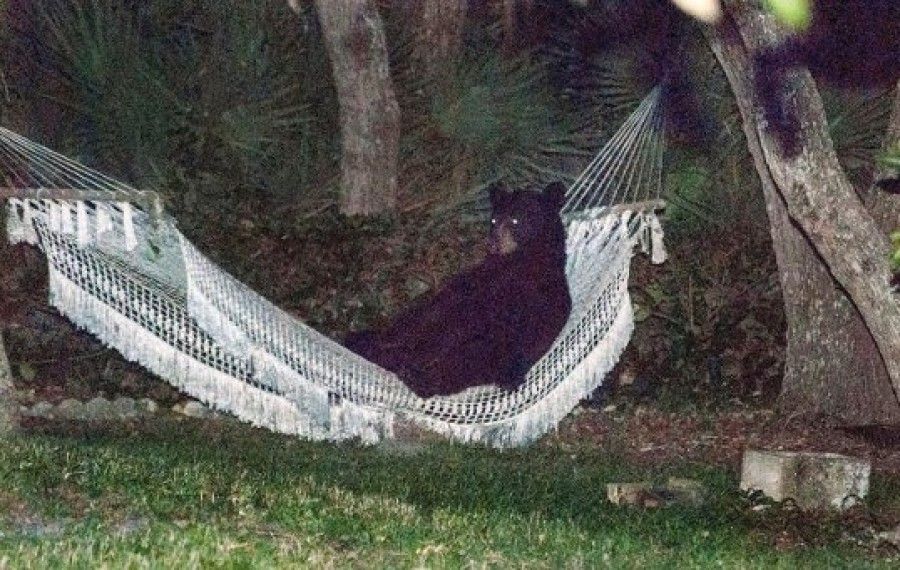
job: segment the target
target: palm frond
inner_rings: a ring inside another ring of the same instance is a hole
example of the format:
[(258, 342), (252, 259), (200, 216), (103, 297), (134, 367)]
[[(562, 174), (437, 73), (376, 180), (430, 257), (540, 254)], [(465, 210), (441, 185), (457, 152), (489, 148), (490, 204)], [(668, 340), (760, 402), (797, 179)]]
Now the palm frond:
[(891, 92), (885, 91), (863, 93), (823, 91), (823, 99), (828, 119), (829, 131), (840, 162), (848, 171), (871, 170), (874, 166), (881, 149), (891, 110)]
[[(514, 186), (527, 186), (570, 177), (587, 155), (596, 129), (582, 129), (583, 124), (564, 112), (551, 88), (543, 65), (529, 56), (505, 60), (492, 51), (468, 56), (442, 79), (440, 89), (425, 88), (405, 97), (408, 114), (420, 116), (418, 120), (409, 125), (403, 141), (403, 169), (406, 189), (414, 203), (443, 204), (448, 207), (483, 205), (483, 201), (473, 198), (491, 181), (502, 179)], [(430, 173), (430, 180), (416, 178), (421, 171)], [(423, 199), (423, 194), (436, 193), (432, 199)]]

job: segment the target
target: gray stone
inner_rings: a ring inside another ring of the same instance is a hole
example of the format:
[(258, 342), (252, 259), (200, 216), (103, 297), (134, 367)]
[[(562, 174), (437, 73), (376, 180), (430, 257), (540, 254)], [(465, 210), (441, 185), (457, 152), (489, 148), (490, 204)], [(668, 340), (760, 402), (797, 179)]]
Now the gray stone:
[(35, 404), (31, 408), (28, 415), (35, 417), (44, 418), (54, 418), (53, 413), (54, 409), (53, 405), (48, 402), (44, 401), (40, 401)]
[(35, 519), (18, 522), (16, 526), (19, 533), (30, 538), (59, 538), (64, 532), (66, 527), (66, 523), (62, 521), (46, 521)]
[(759, 451), (747, 450), (744, 455), (740, 488), (746, 491), (758, 490), (777, 502), (792, 498), (800, 509), (844, 509), (853, 506), (868, 493), (871, 465), (868, 461), (831, 453), (772, 451)]
[(70, 398), (64, 400), (56, 406), (55, 414), (60, 418), (69, 419), (83, 419), (84, 415), (84, 405), (81, 401)]
[(432, 288), (428, 282), (421, 278), (415, 276), (408, 279), (405, 284), (405, 288), (410, 298), (415, 298), (429, 292)]
[(705, 499), (706, 490), (703, 484), (699, 481), (692, 479), (670, 477), (665, 486), (665, 490), (669, 492), (672, 496), (673, 501), (682, 504), (694, 506), (702, 505)]
[(641, 482), (634, 482), (630, 483), (607, 483), (607, 497), (609, 501), (615, 505), (621, 506), (624, 505), (641, 506), (651, 493), (652, 487), (651, 483)]
[(181, 413), (187, 417), (198, 418), (208, 418), (213, 416), (214, 412), (199, 402), (195, 401), (190, 401), (185, 403)]
[(159, 407), (156, 401), (152, 399), (148, 398), (142, 398), (137, 401), (137, 408), (140, 413), (149, 414), (154, 414), (158, 412)]
[(114, 419), (115, 414), (109, 401), (102, 397), (96, 397), (85, 403), (84, 408), (84, 419), (89, 420), (101, 421)]
[(111, 402), (110, 408), (113, 414), (122, 419), (127, 419), (136, 418), (138, 414), (137, 406), (135, 400), (129, 397), (120, 397)]
[(149, 526), (149, 521), (145, 518), (131, 515), (111, 526), (114, 533), (122, 536), (126, 536), (144, 530)]
[(13, 429), (16, 423), (16, 403), (13, 396), (14, 392), (12, 373), (11, 371), (2, 337), (2, 327), (0, 327), (0, 436), (10, 433)]
[(900, 548), (900, 525), (897, 525), (895, 529), (878, 533), (877, 538), (881, 541), (892, 545), (896, 547)]

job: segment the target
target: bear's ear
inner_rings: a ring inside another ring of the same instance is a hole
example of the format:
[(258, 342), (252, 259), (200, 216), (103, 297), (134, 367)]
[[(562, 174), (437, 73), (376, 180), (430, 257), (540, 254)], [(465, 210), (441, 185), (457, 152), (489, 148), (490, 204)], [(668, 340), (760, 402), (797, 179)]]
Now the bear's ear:
[(544, 189), (543, 194), (544, 197), (553, 208), (558, 211), (563, 207), (565, 200), (566, 187), (561, 181), (557, 181), (550, 184)]
[(511, 194), (511, 192), (503, 181), (498, 181), (491, 184), (488, 189), (490, 204), (491, 208), (495, 210), (499, 208), (503, 204), (504, 204)]

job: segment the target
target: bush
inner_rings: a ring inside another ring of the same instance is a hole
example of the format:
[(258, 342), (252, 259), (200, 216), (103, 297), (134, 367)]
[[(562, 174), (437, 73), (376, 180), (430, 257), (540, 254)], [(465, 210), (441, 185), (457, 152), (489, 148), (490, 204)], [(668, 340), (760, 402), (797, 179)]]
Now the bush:
[(324, 59), (316, 52), (316, 30), (309, 15), (300, 19), (280, 1), (249, 3), (232, 0), (217, 2), (158, 0), (146, 3), (109, 0), (52, 0), (32, 7), (17, 35), (18, 52), (32, 54), (33, 72), (48, 78), (31, 86), (32, 97), (50, 102), (62, 119), (49, 130), (57, 139), (47, 141), (141, 187), (163, 185), (169, 196), (189, 218), (202, 205), (223, 211), (227, 197), (284, 198), (276, 189), (290, 187), (293, 196), (312, 181), (318, 168), (332, 160), (337, 118), (333, 101), (320, 95), (330, 93)]
[(383, 12), (391, 55), (391, 70), (401, 109), (402, 131), (400, 169), (400, 210), (434, 213), (435, 220), (452, 208), (466, 217), (486, 212), (486, 194), (482, 191), (489, 183), (502, 178), (512, 186), (524, 186), (568, 179), (588, 161), (597, 147), (596, 124), (588, 125), (566, 107), (551, 83), (547, 60), (539, 52), (525, 53), (515, 57), (500, 55), (499, 25), (482, 11), (473, 10), (465, 28), (462, 54), (438, 77), (424, 77), (413, 69), (409, 35), (416, 32), (409, 29), (402, 10), (395, 6)]

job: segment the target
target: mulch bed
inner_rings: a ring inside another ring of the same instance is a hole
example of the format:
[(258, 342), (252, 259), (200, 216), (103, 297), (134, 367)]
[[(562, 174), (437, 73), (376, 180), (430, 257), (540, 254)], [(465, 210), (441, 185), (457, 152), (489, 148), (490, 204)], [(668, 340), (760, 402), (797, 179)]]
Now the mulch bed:
[(830, 452), (839, 453), (870, 460), (876, 472), (900, 475), (900, 430), (878, 429), (846, 430), (827, 418), (798, 416), (785, 417), (770, 409), (738, 409), (699, 412), (693, 411), (667, 412), (639, 404), (628, 411), (602, 411), (587, 407), (580, 408), (566, 420), (555, 434), (545, 440), (545, 445), (612, 446), (639, 464), (655, 465), (674, 462), (695, 462), (722, 466), (738, 470), (745, 449), (757, 449)]

